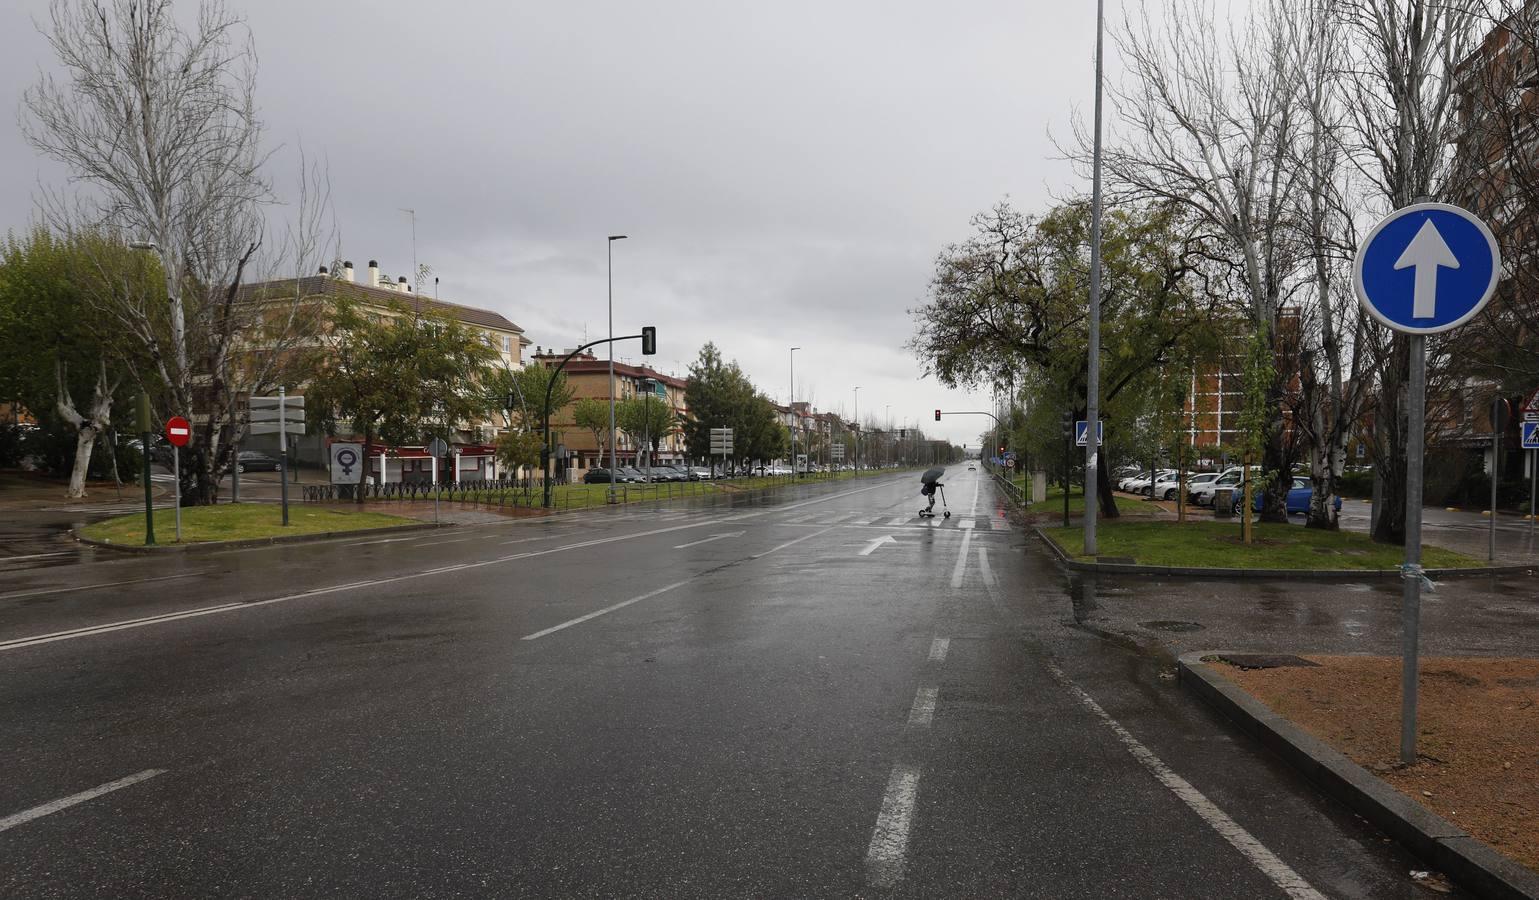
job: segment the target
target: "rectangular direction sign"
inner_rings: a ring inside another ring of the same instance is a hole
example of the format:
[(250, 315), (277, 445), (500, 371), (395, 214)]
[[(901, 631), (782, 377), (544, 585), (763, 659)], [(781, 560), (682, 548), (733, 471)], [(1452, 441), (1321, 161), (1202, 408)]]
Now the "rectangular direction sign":
[[(1084, 420), (1080, 420), (1075, 423), (1076, 444), (1079, 446), (1086, 446), (1088, 435), (1088, 422)], [(1098, 446), (1104, 446), (1104, 421), (1097, 421), (1097, 442)]]
[(1524, 422), (1522, 425), (1522, 447), (1525, 449), (1539, 449), (1539, 422)]
[[(279, 423), (275, 422), (255, 423), (249, 425), (246, 433), (252, 435), (273, 434), (280, 434)], [(288, 435), (303, 435), (307, 433), (304, 421), (300, 420), (290, 420), (283, 426), (282, 432)]]
[(841, 442), (831, 444), (832, 460), (839, 461), (845, 459), (845, 444)]

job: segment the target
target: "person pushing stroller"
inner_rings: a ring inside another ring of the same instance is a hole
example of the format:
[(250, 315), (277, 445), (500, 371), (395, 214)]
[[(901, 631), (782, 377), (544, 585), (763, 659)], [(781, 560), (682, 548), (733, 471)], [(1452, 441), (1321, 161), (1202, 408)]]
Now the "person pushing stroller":
[(950, 513), (945, 500), (943, 484), (939, 480), (944, 474), (944, 467), (934, 467), (925, 471), (921, 477), (922, 484), (921, 495), (928, 498), (928, 503), (926, 507), (921, 509), (918, 514), (922, 518), (933, 518), (935, 514), (933, 510), (937, 494), (941, 497), (943, 508), (943, 518), (949, 519)]

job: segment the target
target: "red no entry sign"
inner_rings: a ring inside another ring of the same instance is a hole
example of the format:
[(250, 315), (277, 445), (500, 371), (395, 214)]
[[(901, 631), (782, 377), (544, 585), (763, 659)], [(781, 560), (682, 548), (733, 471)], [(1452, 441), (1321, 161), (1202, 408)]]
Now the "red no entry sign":
[(174, 416), (167, 420), (165, 428), (165, 437), (173, 446), (182, 447), (189, 443), (191, 434), (190, 423), (184, 417)]

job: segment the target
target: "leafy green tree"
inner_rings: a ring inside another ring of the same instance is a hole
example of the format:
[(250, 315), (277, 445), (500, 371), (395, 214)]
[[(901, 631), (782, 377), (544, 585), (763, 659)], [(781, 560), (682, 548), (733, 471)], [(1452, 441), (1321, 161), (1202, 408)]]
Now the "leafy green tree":
[(678, 418), (668, 403), (655, 395), (643, 395), (624, 399), (617, 404), (617, 427), (639, 445), (646, 444), (654, 457), (659, 452), (662, 441), (677, 428)]
[[(926, 304), (913, 311), (917, 331), (909, 346), (944, 385), (986, 388), (1011, 383), (1024, 375), (1036, 385), (1035, 419), (1045, 419), (1037, 429), (1054, 448), (1045, 458), (1062, 459), (1060, 416), (1067, 411), (1083, 419), (1087, 380), (1086, 303), (1089, 281), (1089, 204), (1074, 202), (1057, 207), (1038, 217), (1025, 217), (1004, 202), (974, 219), (975, 235), (941, 252)], [(1223, 275), (1205, 256), (1202, 236), (1168, 206), (1113, 208), (1107, 212), (1103, 237), (1102, 322), (1102, 405), (1108, 449), (1115, 448), (1119, 431), (1148, 413), (1148, 383), (1166, 366), (1200, 357), (1215, 347), (1214, 322), (1220, 317), (1223, 292), (1210, 286)], [(1097, 467), (1103, 516), (1117, 515), (1105, 464)]]
[[(508, 427), (529, 431), (537, 431), (542, 428), (544, 407), (547, 388), (551, 389), (550, 406), (552, 416), (572, 402), (574, 392), (564, 372), (556, 373), (551, 369), (536, 363), (519, 368), (504, 366), (494, 369), (487, 381), (487, 393), (498, 400), (499, 407), (505, 407), (504, 412)], [(512, 406), (507, 406), (508, 398), (512, 399)], [(551, 387), (552, 377), (556, 383)]]
[(610, 423), (609, 401), (597, 398), (581, 398), (573, 406), (573, 418), (575, 426), (588, 430), (593, 435), (595, 446), (599, 449), (601, 460), (608, 460), (608, 435)]
[(349, 299), (338, 300), (322, 342), (325, 349), (308, 391), (308, 412), (327, 433), (335, 434), (341, 422), (363, 437), (365, 466), (364, 475), (367, 480), (375, 438), (399, 445), (419, 440), (426, 433), (444, 435), (457, 424), (483, 417), (499, 404), (483, 389), (496, 354), (477, 333), (453, 318), (394, 301), (382, 316), (363, 311)]
[(120, 281), (138, 281), (140, 289), (153, 290), (158, 279), (134, 253), (108, 235), (96, 231), (60, 236), (38, 227), (22, 239), (11, 235), (0, 249), (0, 332), (6, 336), (7, 349), (0, 357), (0, 395), (21, 402), (43, 427), (43, 432), (71, 438), (72, 451), (57, 454), (61, 472), (70, 474), (66, 497), (83, 498), (95, 444), (112, 430), (112, 411), (127, 409), (135, 387), (130, 345), (103, 310), (104, 297)]
[(758, 392), (736, 362), (726, 362), (714, 343), (707, 343), (689, 369), (690, 379), (685, 395), (690, 417), (682, 424), (690, 456), (697, 458), (708, 458), (710, 454), (710, 432), (712, 428), (726, 427), (734, 429), (734, 459), (774, 459), (784, 454), (789, 444), (789, 431), (778, 421), (774, 406)]
[(529, 430), (507, 431), (499, 436), (497, 442), (496, 458), (500, 466), (507, 470), (516, 472), (520, 468), (538, 468), (543, 442), (538, 432)]

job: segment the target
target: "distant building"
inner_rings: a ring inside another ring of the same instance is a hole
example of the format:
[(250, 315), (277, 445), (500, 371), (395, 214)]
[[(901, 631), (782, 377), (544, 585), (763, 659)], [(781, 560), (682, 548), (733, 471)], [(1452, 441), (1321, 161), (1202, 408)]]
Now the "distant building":
[[(578, 400), (588, 398), (610, 401), (609, 362), (586, 351), (572, 359), (563, 371), (573, 391), (572, 403), (551, 413), (551, 426), (556, 443), (569, 454), (563, 467), (569, 478), (579, 478), (590, 468), (608, 466), (607, 433), (598, 441), (589, 429), (576, 427), (573, 408)], [(644, 366), (638, 366), (616, 360), (614, 364), (615, 401), (649, 394), (666, 402), (680, 421), (689, 414), (686, 399), (687, 380)], [(675, 426), (663, 436), (653, 463), (659, 464), (679, 463), (689, 461), (683, 431)], [(641, 455), (640, 443), (616, 427), (616, 456), (618, 465), (636, 465)], [(554, 369), (569, 352), (537, 347), (531, 362)]]
[[(322, 267), (318, 274), (297, 279), (276, 280), (249, 285), (246, 290), (300, 298), (301, 303), (332, 303), (339, 299), (353, 300), (375, 315), (394, 315), (393, 305), (403, 304), (413, 310), (448, 315), (481, 334), (482, 339), (497, 353), (499, 364), (514, 368), (522, 367), (524, 348), (531, 344), (523, 329), (498, 312), (428, 297), (413, 290), (404, 275), (393, 281), (382, 275), (376, 261), (371, 260), (363, 278), (358, 280), (350, 260), (335, 274)], [(469, 481), (499, 477), (495, 462), (495, 441), (507, 424), (500, 415), (482, 421), (454, 423), (450, 456), (442, 462), (443, 472), (422, 446), (376, 447), (382, 458), (373, 463), (374, 472), (383, 472), (384, 482)], [(326, 465), (330, 438), (324, 435), (308, 434), (291, 440), (291, 448), (303, 462), (317, 466)], [(277, 452), (277, 436), (257, 435), (247, 437), (245, 447)], [(302, 384), (293, 393), (304, 393)], [(342, 440), (355, 435), (339, 435)]]

